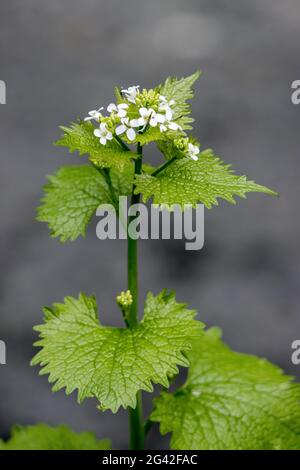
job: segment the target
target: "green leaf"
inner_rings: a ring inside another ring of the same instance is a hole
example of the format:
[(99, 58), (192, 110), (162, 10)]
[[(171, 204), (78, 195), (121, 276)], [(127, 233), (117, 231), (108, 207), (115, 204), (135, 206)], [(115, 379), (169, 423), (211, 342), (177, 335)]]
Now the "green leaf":
[(174, 110), (175, 111), (173, 119), (175, 121), (180, 125), (181, 125), (184, 130), (191, 129), (191, 123), (195, 120), (189, 116), (191, 110), (190, 105), (186, 102), (194, 97), (193, 85), (200, 76), (202, 72), (196, 71), (195, 73), (187, 77), (180, 79), (174, 77), (170, 77), (166, 80), (164, 84), (159, 86), (160, 93), (166, 97), (168, 101), (173, 100), (175, 101)]
[[(47, 222), (51, 231), (52, 237), (59, 237), (62, 242), (69, 240), (74, 240), (80, 236), (85, 236), (86, 230), (88, 225), (100, 204), (114, 204), (111, 191), (104, 174), (90, 166), (75, 166), (61, 168), (56, 175), (49, 177), (49, 183), (44, 187), (45, 193), (42, 204), (38, 209), (38, 214), (37, 219), (43, 222)], [(110, 169), (110, 175), (116, 198), (122, 195), (126, 196), (131, 192), (133, 180), (133, 165), (125, 168), (121, 171)]]
[(49, 381), (55, 384), (52, 390), (57, 391), (65, 386), (67, 395), (77, 389), (79, 402), (88, 397), (96, 397), (99, 401), (102, 409), (111, 409), (114, 413), (121, 407), (136, 407), (136, 393), (140, 390), (153, 391), (152, 382), (168, 387), (168, 377), (178, 373), (178, 365), (189, 366), (185, 354), (191, 348), (191, 341), (202, 333), (203, 325), (194, 319), (196, 311), (186, 309), (184, 304), (177, 303), (174, 294), (164, 291), (155, 297), (151, 294), (147, 295), (144, 317), (140, 324), (131, 330), (104, 326), (98, 321), (97, 306), (94, 297), (87, 297), (82, 294), (76, 299), (67, 297), (64, 304), (55, 304), (52, 309), (45, 309), (45, 324), (35, 327), (35, 330), (40, 332), (40, 340), (35, 345), (42, 348), (34, 358), (32, 364), (42, 366), (41, 374), (49, 374)]
[[(117, 199), (121, 196), (126, 196), (131, 195), (134, 178), (134, 165), (125, 167), (122, 171), (118, 171), (114, 169), (110, 169), (110, 176), (112, 184), (114, 189), (115, 195)], [(144, 170), (144, 164), (143, 167)]]
[(115, 86), (114, 90), (115, 98), (116, 98), (116, 102), (119, 104), (123, 102), (124, 102), (124, 100), (122, 96), (121, 89), (119, 87)]
[(267, 361), (253, 356), (233, 352), (219, 339), (220, 333), (215, 329), (207, 332), (203, 338), (195, 344), (189, 355), (191, 366), (186, 384), (174, 393), (163, 393), (155, 402), (155, 408), (150, 419), (160, 422), (161, 434), (172, 433), (171, 444), (172, 449), (189, 450), (229, 450), (300, 449), (300, 388), (277, 367)]
[(12, 434), (10, 439), (6, 442), (0, 440), (0, 450), (110, 450), (110, 442), (106, 440), (100, 441), (96, 439), (95, 435), (89, 432), (85, 432), (77, 434), (70, 430), (67, 426), (61, 425), (57, 427), (53, 428), (43, 424), (36, 424), (38, 425), (28, 427), (16, 426), (12, 429)]
[(185, 155), (175, 146), (174, 141), (165, 139), (166, 140), (161, 140), (157, 141), (157, 146), (161, 153), (162, 152), (166, 160), (169, 160), (175, 157), (177, 158), (181, 158)]
[(108, 141), (106, 145), (102, 145), (97, 137), (94, 136), (94, 125), (90, 122), (79, 122), (77, 123), (72, 123), (70, 127), (60, 127), (64, 132), (63, 136), (55, 143), (58, 146), (68, 147), (71, 153), (77, 151), (79, 152), (79, 155), (88, 155), (91, 161), (100, 168), (115, 168), (120, 170), (131, 164), (131, 159), (135, 159), (138, 155), (122, 147), (116, 140)]
[(272, 195), (277, 195), (274, 191), (250, 181), (244, 176), (239, 176), (234, 174), (229, 165), (224, 164), (224, 162), (213, 154), (212, 150), (205, 150), (199, 154), (199, 161), (194, 161), (189, 158), (183, 158), (176, 160), (168, 167), (155, 177), (143, 174), (136, 176), (136, 193), (142, 193), (144, 203), (151, 197), (153, 197), (154, 203), (169, 206), (177, 204), (184, 208), (184, 205), (191, 205), (194, 207), (199, 203), (203, 203), (207, 208), (211, 208), (213, 204), (218, 205), (217, 198), (221, 198), (235, 204), (234, 196), (239, 196), (245, 198), (246, 192), (260, 192)]
[(142, 133), (138, 133), (136, 137), (135, 142), (139, 142), (142, 145), (144, 145), (161, 140), (169, 139), (169, 136), (170, 132), (166, 132), (162, 133), (158, 127), (149, 127), (146, 131)]
[(146, 131), (142, 133), (138, 133), (135, 140), (135, 143), (139, 142), (143, 146), (152, 142), (167, 142), (165, 143), (172, 141), (177, 138), (182, 137), (183, 134), (182, 131), (172, 131), (170, 130), (162, 133), (158, 127), (149, 127)]

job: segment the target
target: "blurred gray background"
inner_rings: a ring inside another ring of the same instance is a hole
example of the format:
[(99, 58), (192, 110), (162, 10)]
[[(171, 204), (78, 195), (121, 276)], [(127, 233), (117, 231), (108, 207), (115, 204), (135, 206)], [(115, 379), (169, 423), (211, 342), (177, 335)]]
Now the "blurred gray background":
[[(1, 180), (0, 283), (0, 338), (7, 343), (7, 366), (0, 366), (0, 436), (7, 436), (13, 423), (28, 424), (43, 421), (53, 425), (65, 422), (78, 431), (91, 429), (100, 437), (113, 437), (114, 447), (125, 448), (127, 444), (127, 419), (124, 411), (118, 416), (97, 411), (93, 400), (77, 406), (75, 394), (67, 398), (63, 392), (52, 394), (46, 377), (38, 377), (38, 369), (29, 368), (35, 336), (31, 328), (42, 320), (41, 307), (82, 291), (96, 294), (104, 323), (117, 325), (121, 323), (114, 302), (115, 295), (126, 286), (125, 256), (126, 244), (116, 241), (100, 242), (95, 237), (95, 220), (86, 239), (63, 245), (50, 239), (47, 227), (34, 221), (46, 174), (52, 174), (60, 165), (76, 164), (79, 158), (51, 145), (59, 135), (58, 126), (112, 100), (113, 85), (140, 84), (145, 87), (157, 85), (169, 75), (183, 76), (201, 67), (203, 75), (198, 84), (193, 110), (197, 121), (195, 131), (204, 147), (211, 147), (239, 172), (279, 191), (280, 199), (254, 194), (234, 206), (224, 203), (206, 214), (205, 248), (199, 252), (186, 252), (182, 242), (142, 242), (140, 251), (141, 301), (149, 289), (158, 294), (162, 287), (175, 288), (179, 299), (198, 309), (200, 319), (210, 326), (222, 326), (225, 340), (235, 349), (264, 356), (280, 365), (289, 373), (300, 376), (300, 368), (291, 364), (291, 341), (300, 338), (299, 170), (299, 130), (300, 108), (291, 104), (290, 89), (292, 80), (299, 79), (300, 8), (299, 0), (183, 0), (84, 0), (2, 0), (0, 6), (0, 78), (7, 82), (7, 104), (0, 106)], [(159, 447), (156, 428), (149, 437), (149, 448)], [(154, 148), (149, 147), (149, 159)]]

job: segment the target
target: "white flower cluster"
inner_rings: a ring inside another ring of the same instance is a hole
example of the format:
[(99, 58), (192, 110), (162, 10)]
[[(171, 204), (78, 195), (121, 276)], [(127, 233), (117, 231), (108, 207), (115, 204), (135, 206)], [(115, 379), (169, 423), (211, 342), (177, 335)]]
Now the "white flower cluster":
[[(173, 114), (172, 106), (174, 106), (175, 102), (174, 100), (167, 101), (166, 97), (162, 95), (158, 95), (157, 112), (151, 107), (140, 107), (138, 111), (139, 113), (139, 117), (130, 121), (130, 123), (133, 128), (145, 128), (148, 124), (152, 127), (156, 127), (159, 126), (161, 132), (167, 131), (168, 129), (176, 131), (177, 130), (181, 130), (181, 126), (176, 123), (177, 122), (172, 122)], [(122, 92), (125, 96), (128, 101), (132, 103), (136, 104), (138, 95), (140, 94), (139, 90), (139, 86), (134, 86), (127, 89), (123, 89)]]
[[(159, 126), (160, 131), (164, 132), (168, 130), (181, 130), (181, 128), (177, 123), (172, 121), (173, 115), (172, 107), (175, 103), (174, 100), (169, 101), (162, 95), (158, 96), (156, 111), (152, 107), (138, 106), (137, 103), (137, 98), (140, 94), (139, 90), (139, 86), (133, 86), (126, 89), (122, 89), (122, 93), (125, 99), (128, 103), (125, 102), (117, 105), (114, 103), (109, 104), (107, 110), (110, 115), (108, 118), (101, 114), (103, 107), (97, 110), (90, 111), (84, 121), (94, 120), (99, 123), (99, 129), (95, 129), (94, 135), (99, 138), (101, 145), (106, 145), (107, 141), (113, 139), (113, 132), (118, 136), (125, 134), (129, 141), (134, 141), (138, 132), (144, 131), (147, 126), (154, 127)], [(135, 104), (137, 107), (137, 116), (130, 120), (127, 115), (129, 104)], [(109, 122), (116, 125), (112, 133), (112, 126), (109, 126)]]
[[(124, 102), (119, 104), (111, 103), (107, 108), (108, 116), (103, 116), (101, 112), (104, 107), (90, 111), (84, 121), (94, 120), (99, 124), (99, 128), (94, 130), (94, 134), (99, 140), (102, 145), (106, 145), (108, 141), (113, 140), (114, 136), (126, 135), (128, 141), (133, 142), (136, 138), (138, 133), (144, 132), (148, 127), (159, 128), (160, 132), (165, 132), (169, 130), (174, 131), (182, 130), (181, 126), (173, 120), (174, 114), (173, 106), (176, 104), (174, 100), (168, 101), (166, 97), (160, 94), (155, 90), (144, 90), (140, 92), (140, 86), (133, 86), (121, 90)], [(198, 160), (199, 147), (189, 142), (185, 147), (185, 154), (194, 160)]]

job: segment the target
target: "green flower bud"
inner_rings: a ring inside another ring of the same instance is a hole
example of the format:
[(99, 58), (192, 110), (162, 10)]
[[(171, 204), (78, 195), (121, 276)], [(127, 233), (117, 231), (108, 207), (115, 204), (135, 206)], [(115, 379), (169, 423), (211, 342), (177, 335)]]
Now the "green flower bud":
[(177, 149), (183, 152), (188, 148), (189, 139), (187, 138), (182, 137), (174, 140), (174, 143)]
[(152, 108), (155, 110), (157, 110), (159, 102), (159, 92), (153, 89), (147, 90), (148, 89), (143, 89), (141, 93), (136, 97), (136, 104), (140, 107)]
[(116, 297), (116, 301), (119, 306), (124, 309), (126, 309), (131, 306), (133, 302), (133, 298), (131, 293), (128, 289), (125, 293), (125, 291), (123, 291)]

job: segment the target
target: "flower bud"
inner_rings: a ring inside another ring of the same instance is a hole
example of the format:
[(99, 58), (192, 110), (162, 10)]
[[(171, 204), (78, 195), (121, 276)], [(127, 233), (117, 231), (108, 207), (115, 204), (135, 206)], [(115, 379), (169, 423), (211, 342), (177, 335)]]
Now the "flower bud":
[(125, 309), (131, 306), (133, 302), (132, 294), (131, 294), (130, 290), (125, 291), (127, 292), (123, 291), (116, 297), (116, 301), (119, 306), (124, 309), (125, 307)]

